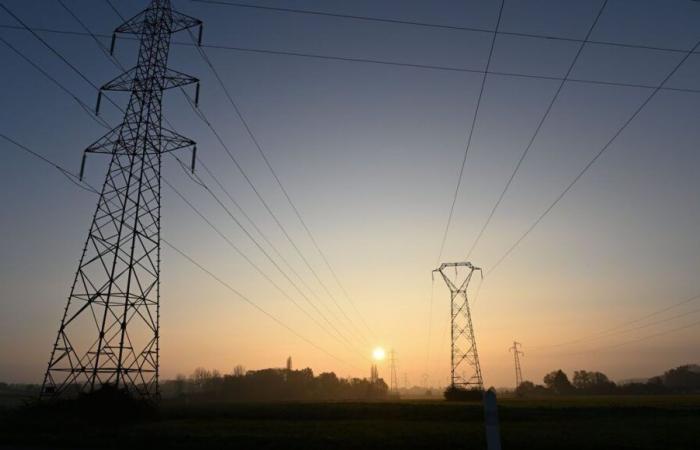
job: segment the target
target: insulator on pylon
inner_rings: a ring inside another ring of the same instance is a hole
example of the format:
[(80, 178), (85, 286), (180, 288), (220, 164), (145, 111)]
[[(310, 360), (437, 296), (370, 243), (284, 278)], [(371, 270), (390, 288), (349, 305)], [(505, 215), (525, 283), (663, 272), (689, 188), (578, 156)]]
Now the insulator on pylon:
[(113, 55), (116, 41), (116, 33), (113, 33), (111, 41), (110, 50), (110, 55)]
[(191, 165), (191, 171), (194, 175), (195, 169), (196, 159), (197, 147), (195, 144), (193, 147)]
[(195, 102), (194, 100), (195, 107), (198, 107), (199, 103), (200, 91), (200, 82), (198, 81), (196, 85), (195, 98)]
[(83, 180), (84, 170), (85, 166), (86, 158), (87, 153), (84, 152), (82, 156), (82, 158), (79, 175), (79, 180), (81, 181)]
[(101, 89), (98, 93), (96, 105), (95, 114), (99, 116), (101, 101), (102, 96), (102, 92)]
[(198, 40), (197, 42), (198, 46), (201, 46), (202, 42), (203, 30), (203, 24), (200, 24), (198, 34)]

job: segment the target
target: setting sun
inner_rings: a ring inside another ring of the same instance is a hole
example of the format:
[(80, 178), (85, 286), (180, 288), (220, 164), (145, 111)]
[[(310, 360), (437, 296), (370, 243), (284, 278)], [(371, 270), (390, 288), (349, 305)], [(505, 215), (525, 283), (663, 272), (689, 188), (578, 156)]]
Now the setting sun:
[(374, 360), (383, 360), (385, 357), (385, 350), (381, 347), (377, 347), (372, 351), (372, 356)]

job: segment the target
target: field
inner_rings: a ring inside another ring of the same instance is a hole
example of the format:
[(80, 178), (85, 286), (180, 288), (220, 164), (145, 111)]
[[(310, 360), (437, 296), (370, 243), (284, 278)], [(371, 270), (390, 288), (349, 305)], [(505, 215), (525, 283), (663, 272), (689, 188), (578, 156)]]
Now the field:
[[(482, 411), (480, 404), (433, 401), (397, 401), (389, 403), (332, 403), (208, 404), (186, 405), (165, 401), (153, 417), (126, 422), (112, 418), (88, 420), (71, 418), (66, 415), (27, 414), (26, 410), (6, 410), (0, 418), (0, 449), (29, 448), (162, 448), (185, 449), (227, 448), (244, 449), (486, 449)], [(643, 397), (587, 397), (532, 399), (501, 399), (499, 407), (504, 449), (697, 449), (700, 441), (700, 396), (647, 396)]]

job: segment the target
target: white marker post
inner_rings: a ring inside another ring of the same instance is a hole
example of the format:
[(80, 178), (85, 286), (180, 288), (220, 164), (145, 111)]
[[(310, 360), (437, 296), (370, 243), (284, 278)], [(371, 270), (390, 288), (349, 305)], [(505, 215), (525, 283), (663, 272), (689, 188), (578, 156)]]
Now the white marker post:
[(487, 448), (489, 450), (501, 450), (500, 429), (498, 415), (497, 402), (495, 390), (492, 388), (484, 393), (484, 407), (486, 432)]

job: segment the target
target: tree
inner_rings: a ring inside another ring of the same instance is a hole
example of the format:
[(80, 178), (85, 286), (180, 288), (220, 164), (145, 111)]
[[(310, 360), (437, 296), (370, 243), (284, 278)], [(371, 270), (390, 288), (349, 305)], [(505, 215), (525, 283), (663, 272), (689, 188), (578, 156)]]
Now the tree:
[(612, 381), (610, 381), (606, 375), (600, 372), (580, 370), (574, 372), (573, 381), (573, 386), (582, 393), (597, 394), (610, 393), (614, 391), (616, 386)]
[(559, 370), (551, 372), (545, 376), (543, 380), (546, 387), (552, 392), (558, 395), (567, 394), (571, 393), (574, 389), (569, 380), (567, 375), (560, 368)]
[(178, 374), (175, 379), (174, 384), (175, 392), (176, 396), (180, 397), (184, 396), (186, 388), (187, 381), (185, 376), (181, 374)]
[(662, 379), (665, 386), (676, 391), (687, 392), (691, 392), (700, 390), (700, 367), (696, 365), (684, 365), (668, 371), (664, 373)]
[(240, 365), (236, 365), (233, 370), (233, 376), (236, 377), (242, 377), (244, 376), (246, 371), (244, 366)]

